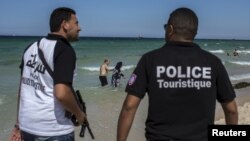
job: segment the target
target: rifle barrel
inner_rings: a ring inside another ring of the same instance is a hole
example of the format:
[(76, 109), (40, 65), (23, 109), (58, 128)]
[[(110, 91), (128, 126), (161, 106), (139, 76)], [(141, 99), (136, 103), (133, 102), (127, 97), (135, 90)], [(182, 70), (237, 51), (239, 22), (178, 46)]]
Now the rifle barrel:
[(92, 139), (95, 139), (91, 129), (87, 123), (87, 128), (90, 135)]

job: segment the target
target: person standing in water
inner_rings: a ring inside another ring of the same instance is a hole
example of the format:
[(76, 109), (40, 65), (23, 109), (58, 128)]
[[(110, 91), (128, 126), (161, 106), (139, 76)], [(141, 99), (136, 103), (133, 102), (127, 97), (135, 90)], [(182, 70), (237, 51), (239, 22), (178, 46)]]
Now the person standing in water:
[(100, 67), (100, 72), (99, 79), (101, 83), (101, 85), (102, 87), (107, 85), (108, 83), (107, 79), (108, 71), (114, 70), (112, 69), (111, 69), (108, 67), (110, 63), (111, 62), (107, 59), (104, 59), (104, 61), (102, 65)]
[(114, 87), (116, 87), (120, 85), (120, 81), (121, 77), (124, 77), (124, 75), (121, 71), (122, 66), (122, 62), (118, 62), (113, 70), (113, 72), (111, 80), (111, 85)]

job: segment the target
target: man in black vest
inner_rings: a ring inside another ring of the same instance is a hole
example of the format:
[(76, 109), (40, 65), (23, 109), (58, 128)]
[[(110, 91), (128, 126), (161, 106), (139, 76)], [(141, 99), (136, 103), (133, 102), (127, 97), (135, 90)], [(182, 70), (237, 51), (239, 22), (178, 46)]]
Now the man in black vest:
[(235, 100), (235, 93), (230, 81), (227, 73), (220, 59), (206, 51), (202, 50), (197, 44), (193, 43), (194, 38), (197, 33), (198, 25), (198, 19), (195, 13), (191, 10), (187, 8), (178, 8), (170, 14), (168, 22), (164, 25), (166, 44), (161, 48), (149, 52), (143, 55), (129, 80), (126, 88), (127, 96), (125, 100), (119, 117), (117, 135), (117, 141), (124, 141), (126, 140), (136, 112), (141, 100), (147, 92), (149, 100), (148, 115), (146, 122), (146, 141), (207, 141), (208, 125), (214, 123), (215, 110), (216, 100), (220, 102), (224, 111), (226, 124), (237, 124), (238, 120), (238, 114)]

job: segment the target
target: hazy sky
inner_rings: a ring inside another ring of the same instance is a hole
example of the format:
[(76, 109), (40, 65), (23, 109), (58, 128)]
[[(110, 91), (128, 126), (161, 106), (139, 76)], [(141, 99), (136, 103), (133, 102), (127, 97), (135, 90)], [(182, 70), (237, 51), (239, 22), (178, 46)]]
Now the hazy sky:
[(179, 7), (187, 7), (193, 9), (196, 13), (199, 19), (199, 26), (197, 38), (216, 38), (239, 39), (250, 39), (250, 0), (1, 0), (0, 11), (0, 28), (0, 35), (46, 35), (49, 31), (49, 16), (53, 9), (62, 6), (70, 7), (76, 10), (82, 31), (80, 32), (80, 36), (83, 36), (134, 37), (142, 36), (147, 37), (163, 37), (164, 33), (163, 24), (166, 23), (170, 13), (175, 9)]

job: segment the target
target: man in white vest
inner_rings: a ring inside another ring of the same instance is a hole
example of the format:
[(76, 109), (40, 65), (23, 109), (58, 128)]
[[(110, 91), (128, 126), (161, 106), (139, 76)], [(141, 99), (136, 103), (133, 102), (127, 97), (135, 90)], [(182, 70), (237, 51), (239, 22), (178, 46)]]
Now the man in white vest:
[[(86, 119), (85, 114), (78, 106), (73, 94), (73, 80), (75, 75), (76, 63), (76, 55), (74, 50), (71, 46), (69, 42), (78, 40), (80, 29), (75, 11), (66, 7), (60, 7), (53, 11), (50, 17), (50, 27), (51, 33), (37, 42), (35, 42), (28, 46), (23, 55), (22, 62), (20, 66), (21, 70), (21, 76), (18, 100), (18, 110), (16, 123), (11, 135), (11, 140), (19, 141), (23, 140), (28, 141), (33, 141), (37, 140), (41, 141), (45, 140), (48, 141), (52, 140), (63, 141), (74, 141), (74, 126), (70, 118), (65, 117), (65, 112), (68, 111), (75, 115), (79, 124), (83, 123)], [(43, 52), (44, 57), (44, 61), (40, 58), (42, 58), (38, 52), (38, 48)], [(46, 68), (50, 67), (52, 73)], [(47, 67), (44, 62), (45, 60)]]

